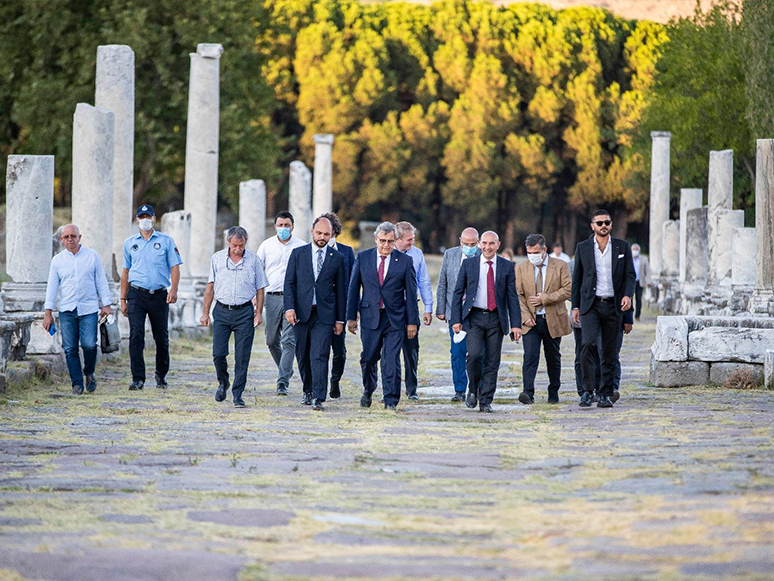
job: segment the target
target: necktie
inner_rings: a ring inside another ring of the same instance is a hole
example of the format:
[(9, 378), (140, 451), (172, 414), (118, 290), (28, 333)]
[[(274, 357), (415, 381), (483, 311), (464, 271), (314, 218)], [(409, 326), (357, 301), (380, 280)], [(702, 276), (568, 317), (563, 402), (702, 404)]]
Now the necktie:
[[(380, 256), (381, 261), (378, 269), (378, 273), (379, 283), (382, 287), (384, 280), (384, 276), (385, 264), (386, 256)], [(383, 299), (380, 299), (380, 309), (384, 307)]]
[(486, 263), (490, 266), (487, 275), (487, 310), (492, 311), (496, 310), (495, 288), (494, 275), (493, 264), (491, 260)]
[(537, 269), (536, 278), (536, 295), (542, 294), (543, 287), (542, 264), (535, 268)]
[(323, 249), (318, 249), (317, 254), (317, 263), (315, 277), (316, 281), (318, 277), (322, 267), (324, 258), (324, 253)]

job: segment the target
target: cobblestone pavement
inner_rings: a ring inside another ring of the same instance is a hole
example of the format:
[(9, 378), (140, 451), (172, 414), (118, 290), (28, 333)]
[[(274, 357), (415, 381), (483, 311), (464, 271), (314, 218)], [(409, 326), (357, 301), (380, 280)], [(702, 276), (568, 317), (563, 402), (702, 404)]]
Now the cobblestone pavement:
[(560, 406), (545, 404), (546, 372), (538, 376), (539, 403), (528, 407), (519, 405), (521, 345), (507, 342), (492, 416), (449, 402), (452, 392), (446, 329), (437, 321), (421, 331), (420, 402), (401, 402), (399, 413), (359, 408), (359, 337), (348, 336), (349, 357), (342, 396), (319, 414), (300, 404), (300, 385), (295, 375), (289, 397), (274, 396), (274, 369), (260, 330), (255, 343), (244, 409), (214, 402), (214, 375), (208, 341), (174, 340), (170, 389), (128, 392), (128, 360), (103, 363), (98, 368), (99, 387), (94, 395), (73, 396), (65, 383), (11, 389), (0, 404), (0, 579), (40, 579), (62, 581), (144, 580), (459, 579), (774, 579), (774, 455), (772, 446), (774, 391), (734, 392), (711, 386), (665, 391), (647, 386), (647, 368), (655, 321), (646, 318), (624, 342), (622, 398), (613, 409), (579, 408), (575, 394), (571, 336), (563, 340), (564, 366)]

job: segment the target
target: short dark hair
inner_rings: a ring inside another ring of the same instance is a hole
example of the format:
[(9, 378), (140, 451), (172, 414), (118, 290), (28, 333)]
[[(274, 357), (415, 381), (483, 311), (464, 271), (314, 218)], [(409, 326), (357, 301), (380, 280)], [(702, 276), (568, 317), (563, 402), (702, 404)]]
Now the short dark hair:
[(325, 219), (329, 221), (329, 224), (330, 222), (333, 230), (333, 225), (331, 221), (324, 215), (322, 215), (318, 217), (313, 221), (312, 228), (314, 228), (318, 222), (319, 222), (323, 219)]
[(321, 217), (327, 218), (331, 223), (333, 228), (334, 236), (338, 237), (342, 231), (342, 225), (339, 218), (336, 214), (332, 212), (328, 212), (321, 215)]
[(229, 241), (233, 238), (244, 240), (246, 242), (248, 239), (248, 234), (246, 230), (242, 227), (238, 226), (232, 226), (227, 230), (226, 237), (227, 241)]
[(611, 216), (610, 212), (605, 209), (599, 208), (601, 209), (597, 209), (592, 215), (591, 220), (592, 222), (597, 216), (606, 215), (611, 217)]
[(292, 225), (294, 225), (294, 219), (292, 214), (288, 211), (279, 211), (275, 217), (274, 221), (275, 225), (278, 219), (290, 219)]
[(563, 247), (562, 243), (557, 241), (553, 244), (552, 248), (556, 248), (558, 247), (563, 248)]
[(546, 242), (544, 236), (540, 234), (529, 234), (526, 238), (525, 243), (525, 247), (530, 247), (538, 245), (542, 248), (546, 248)]

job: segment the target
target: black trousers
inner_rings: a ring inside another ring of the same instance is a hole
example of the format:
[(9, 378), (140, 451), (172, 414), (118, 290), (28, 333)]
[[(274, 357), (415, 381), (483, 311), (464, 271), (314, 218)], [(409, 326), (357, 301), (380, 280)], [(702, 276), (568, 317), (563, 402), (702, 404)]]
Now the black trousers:
[(397, 405), (400, 399), (400, 385), (398, 377), (398, 371), (400, 364), (400, 354), (405, 328), (397, 329), (391, 326), (386, 312), (382, 311), (377, 329), (368, 329), (361, 327), (360, 332), (363, 349), (360, 360), (364, 392), (370, 395), (377, 389), (377, 368), (380, 358), (382, 359), (382, 381), (384, 404), (389, 405)]
[(581, 357), (581, 362), (584, 390), (593, 393), (595, 389), (595, 370), (594, 355), (601, 334), (601, 342), (599, 355), (601, 364), (601, 378), (599, 388), (600, 395), (611, 396), (614, 388), (614, 378), (616, 363), (618, 356), (618, 337), (622, 324), (622, 315), (616, 311), (614, 300), (604, 301), (597, 298), (587, 313), (581, 315), (582, 346)]
[(641, 314), (642, 304), (642, 300), (643, 288), (638, 280), (635, 287), (635, 315), (634, 313), (635, 318), (639, 319)]
[[(405, 330), (401, 348), (402, 350), (404, 366), (406, 371), (406, 378), (405, 380), (407, 396), (416, 395), (418, 384), (417, 374), (419, 354), (419, 331), (421, 327), (421, 323), (417, 322), (417, 333), (413, 339), (409, 339)], [(402, 380), (401, 368), (398, 364), (397, 371), (397, 382), (400, 387)], [(384, 377), (383, 363), (382, 359), (382, 377)], [(375, 382), (377, 377), (374, 377)]]
[(147, 316), (150, 321), (152, 333), (156, 346), (155, 373), (161, 378), (165, 378), (169, 370), (169, 345), (168, 322), (169, 306), (166, 302), (167, 290), (161, 290), (151, 294), (134, 288), (130, 286), (127, 295), (127, 311), (130, 329), (129, 351), (130, 355), (130, 364), (133, 381), (145, 381), (146, 375), (144, 356), (145, 340), (145, 320)]
[(250, 306), (235, 310), (229, 310), (217, 304), (214, 308), (212, 325), (213, 335), (213, 359), (219, 384), (228, 388), (229, 384), (229, 377), (227, 357), (229, 353), (229, 341), (232, 333), (234, 334), (235, 366), (233, 387), (232, 391), (234, 400), (238, 400), (244, 391), (254, 336), (253, 320), (254, 316), (254, 309)]
[[(502, 329), (497, 311), (489, 312), (474, 310), (469, 314), (470, 327), (467, 331), (467, 348), (466, 367), (468, 378), (468, 389), (470, 393), (477, 394), (480, 404), (491, 404), (496, 390), (497, 378), (500, 363), (503, 338)], [(483, 355), (483, 373), (481, 362)]]
[(345, 329), (340, 335), (333, 335), (331, 341), (332, 352), (331, 373), (330, 380), (331, 386), (339, 383), (343, 375), (345, 367), (347, 353), (345, 336), (346, 334), (346, 324)]
[[(576, 378), (576, 386), (578, 395), (582, 395), (584, 391), (581, 364), (582, 332), (580, 328), (573, 328), (575, 343), (575, 363), (574, 363)], [(621, 374), (620, 353), (622, 346), (624, 335), (622, 326), (618, 334), (617, 346), (617, 351), (619, 355), (616, 359), (616, 363), (614, 375), (614, 390), (619, 390)], [(599, 355), (600, 348), (599, 343), (594, 351), (594, 358), (595, 380), (594, 378), (595, 391), (599, 391), (601, 376), (601, 369)]]
[(305, 323), (297, 322), (293, 329), (295, 336), (295, 352), (304, 393), (311, 393), (313, 398), (321, 402), (326, 401), (328, 381), (328, 365), (331, 348), (331, 339), (333, 335), (333, 324), (326, 324), (320, 321), (316, 308), (313, 307), (310, 317)]
[(561, 378), (561, 355), (560, 351), (561, 337), (553, 338), (549, 332), (545, 316), (537, 315), (535, 320), (536, 325), (522, 336), (524, 353), (523, 364), (523, 391), (527, 393), (534, 398), (534, 382), (539, 363), (541, 342), (543, 347), (549, 380), (548, 391), (549, 396), (557, 396), (560, 388)]

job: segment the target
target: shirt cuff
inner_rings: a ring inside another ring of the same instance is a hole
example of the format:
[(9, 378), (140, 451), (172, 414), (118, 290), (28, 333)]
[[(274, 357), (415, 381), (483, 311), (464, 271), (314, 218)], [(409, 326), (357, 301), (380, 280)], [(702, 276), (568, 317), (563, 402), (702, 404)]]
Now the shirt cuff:
[(336, 324), (342, 324), (342, 325), (346, 322), (342, 321), (336, 321)]
[(431, 313), (431, 315), (433, 311), (433, 307), (432, 303), (428, 305), (425, 305), (424, 313)]

